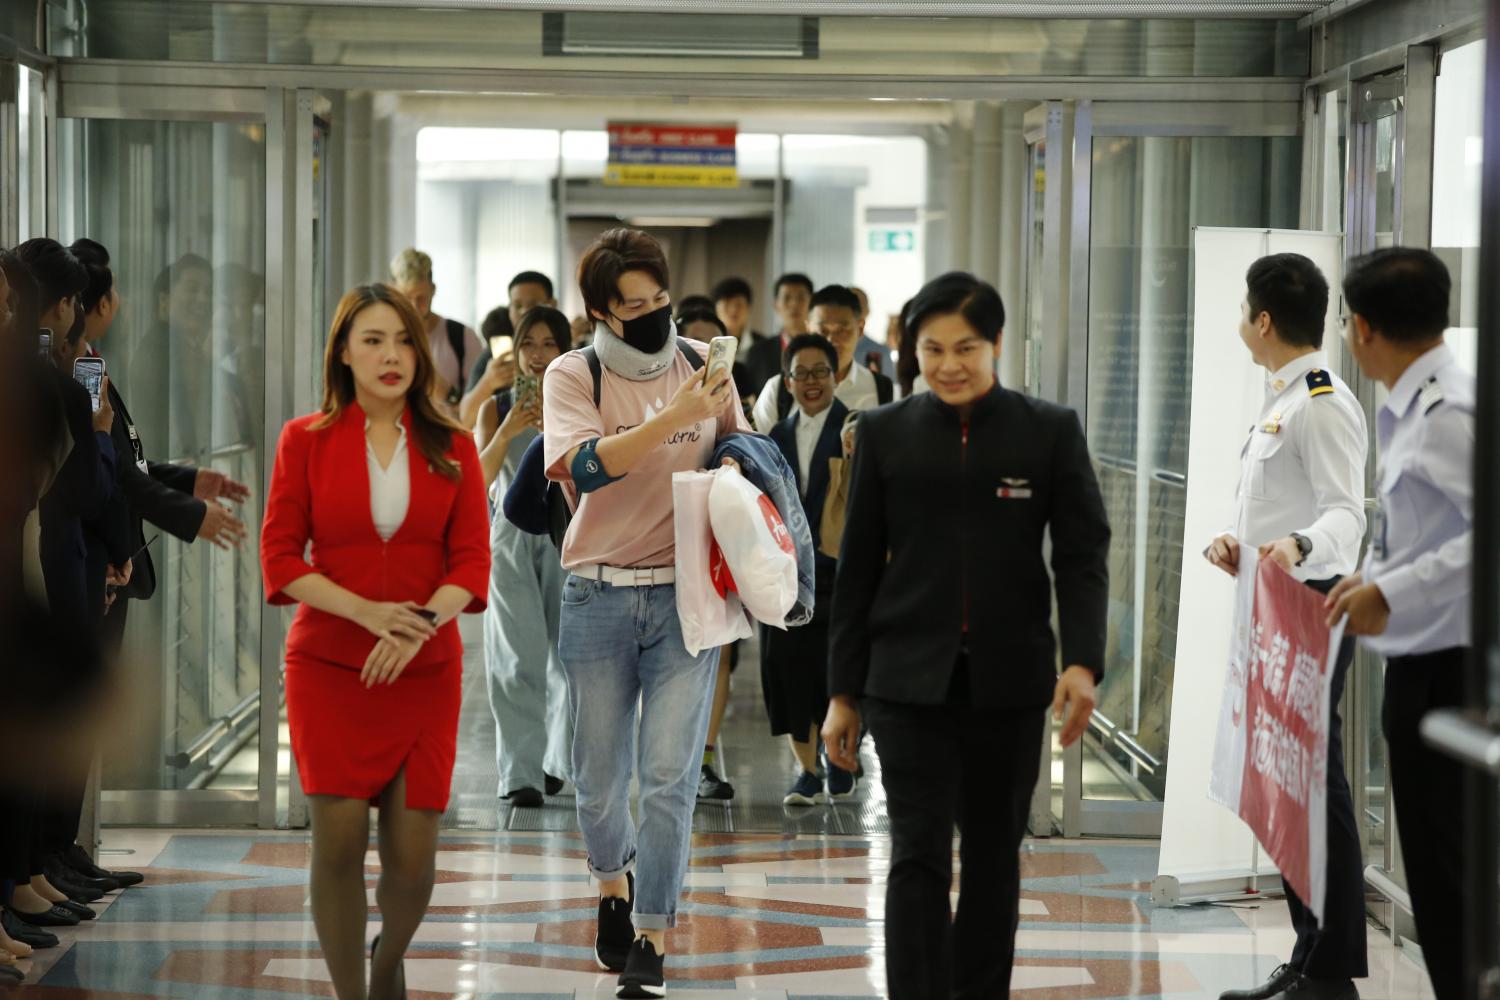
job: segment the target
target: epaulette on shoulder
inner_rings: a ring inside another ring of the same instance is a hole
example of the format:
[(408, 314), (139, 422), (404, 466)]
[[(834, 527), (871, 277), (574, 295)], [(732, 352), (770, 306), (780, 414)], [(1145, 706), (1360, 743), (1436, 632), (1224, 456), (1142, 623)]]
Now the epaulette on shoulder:
[(1306, 383), (1308, 387), (1310, 396), (1314, 397), (1335, 392), (1331, 375), (1328, 371), (1321, 369), (1313, 369), (1306, 374)]
[(1444, 392), (1436, 376), (1432, 376), (1419, 389), (1417, 399), (1423, 415), (1427, 415), (1444, 401)]

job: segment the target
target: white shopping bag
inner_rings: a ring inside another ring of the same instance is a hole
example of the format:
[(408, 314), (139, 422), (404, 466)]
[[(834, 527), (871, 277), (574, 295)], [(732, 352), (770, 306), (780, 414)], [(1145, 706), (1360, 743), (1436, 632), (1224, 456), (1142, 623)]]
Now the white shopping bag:
[(710, 494), (717, 472), (678, 472), (673, 475), (676, 601), (686, 649), (694, 657), (703, 650), (722, 646), (752, 636), (752, 629), (744, 613), (739, 597), (731, 592), (721, 597), (710, 576), (710, 553), (713, 543), (710, 516)]
[(798, 581), (795, 545), (773, 502), (732, 467), (722, 467), (715, 471), (709, 502), (710, 518), (714, 540), (721, 551), (723, 563), (743, 604), (758, 621), (784, 630), (786, 617), (798, 598)]

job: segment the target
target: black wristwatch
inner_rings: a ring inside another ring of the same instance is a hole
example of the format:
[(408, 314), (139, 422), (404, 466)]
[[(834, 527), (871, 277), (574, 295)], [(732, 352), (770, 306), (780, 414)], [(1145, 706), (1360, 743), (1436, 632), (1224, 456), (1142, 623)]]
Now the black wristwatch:
[(1305, 536), (1297, 533), (1293, 533), (1289, 536), (1296, 544), (1300, 553), (1300, 557), (1296, 565), (1300, 566), (1305, 562), (1313, 547), (1312, 541)]

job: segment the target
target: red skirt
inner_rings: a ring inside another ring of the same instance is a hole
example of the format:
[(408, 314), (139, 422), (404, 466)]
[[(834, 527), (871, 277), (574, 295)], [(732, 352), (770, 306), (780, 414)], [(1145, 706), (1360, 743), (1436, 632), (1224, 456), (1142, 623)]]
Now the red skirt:
[(291, 741), (305, 794), (375, 800), (405, 766), (407, 809), (444, 811), (449, 801), (461, 704), (462, 659), (367, 689), (360, 679), (360, 671), (303, 654), (288, 652), (285, 683)]

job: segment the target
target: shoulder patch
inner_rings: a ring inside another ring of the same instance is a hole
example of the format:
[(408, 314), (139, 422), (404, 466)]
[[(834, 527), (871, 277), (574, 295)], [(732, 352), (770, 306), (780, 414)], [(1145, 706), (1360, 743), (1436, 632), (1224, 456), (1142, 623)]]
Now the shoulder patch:
[(1435, 376), (1430, 378), (1419, 388), (1417, 399), (1424, 417), (1444, 401), (1444, 392), (1438, 380)]
[(1335, 391), (1331, 375), (1328, 371), (1321, 369), (1313, 369), (1306, 374), (1306, 382), (1310, 396), (1315, 396), (1334, 393)]

